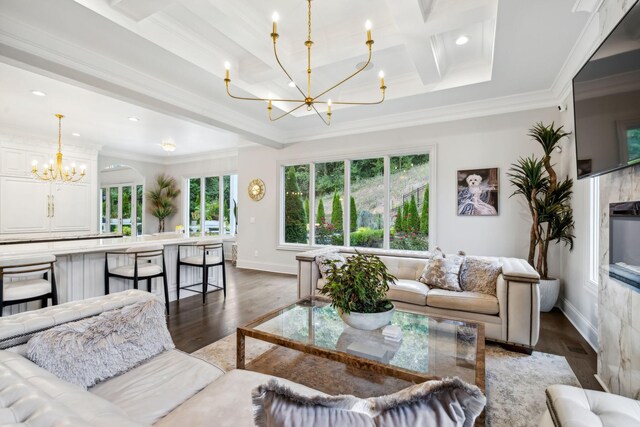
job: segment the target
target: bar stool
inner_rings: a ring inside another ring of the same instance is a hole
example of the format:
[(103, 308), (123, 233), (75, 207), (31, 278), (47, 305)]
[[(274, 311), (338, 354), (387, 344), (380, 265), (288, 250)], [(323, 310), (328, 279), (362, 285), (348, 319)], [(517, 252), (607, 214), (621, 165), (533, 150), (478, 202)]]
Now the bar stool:
[[(54, 266), (57, 258), (53, 255), (44, 255), (40, 256), (25, 256), (0, 259), (0, 316), (2, 316), (3, 308), (7, 306), (41, 300), (44, 308), (48, 305), (48, 298), (52, 299), (52, 305), (57, 305), (58, 303)], [(14, 279), (5, 283), (5, 277)]]
[[(203, 304), (206, 304), (206, 293), (222, 290), (226, 299), (226, 274), (224, 253), (222, 241), (201, 241), (194, 244), (182, 245), (178, 245), (177, 264), (177, 297), (179, 301), (180, 289), (202, 294)], [(202, 283), (180, 286), (180, 276), (181, 266), (187, 266), (201, 268), (203, 277)], [(218, 266), (222, 267), (222, 286), (215, 284), (209, 283), (209, 268)], [(180, 249), (184, 247), (197, 247), (203, 253), (193, 256), (181, 257)], [(191, 289), (199, 286), (203, 287), (202, 290)], [(219, 250), (219, 255), (211, 252)]]
[[(138, 282), (146, 279), (147, 291), (151, 293), (151, 282), (153, 278), (162, 277), (163, 281), (165, 303), (167, 315), (169, 314), (169, 300), (167, 279), (163, 245), (147, 245), (145, 246), (135, 247), (129, 248), (123, 251), (113, 251), (105, 253), (105, 295), (110, 294), (110, 278), (115, 277), (128, 280), (133, 280), (133, 285), (134, 289), (138, 289)], [(120, 256), (125, 255), (134, 259), (133, 264), (129, 264), (109, 269), (109, 257), (114, 255)], [(162, 258), (162, 265), (152, 261), (159, 258)]]

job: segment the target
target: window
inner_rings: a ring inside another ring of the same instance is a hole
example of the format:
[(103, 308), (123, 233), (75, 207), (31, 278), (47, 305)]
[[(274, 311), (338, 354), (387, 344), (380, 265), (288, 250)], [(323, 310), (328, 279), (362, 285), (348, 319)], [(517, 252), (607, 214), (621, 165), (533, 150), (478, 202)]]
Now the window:
[(100, 213), (100, 233), (120, 233), (125, 236), (131, 236), (142, 235), (143, 231), (143, 215), (144, 209), (143, 202), (143, 185), (139, 184), (115, 184), (100, 188), (100, 195), (101, 202)]
[(309, 235), (309, 179), (310, 165), (284, 166), (284, 243), (308, 244), (310, 242)]
[(589, 228), (589, 280), (597, 285), (599, 282), (599, 234), (600, 230), (599, 223), (600, 219), (599, 218), (599, 177), (590, 178), (590, 191)]
[(281, 244), (346, 245), (360, 247), (427, 250), (429, 238), (429, 205), (430, 157), (426, 152), (395, 156), (383, 156), (336, 161), (283, 165), (281, 169)]
[[(316, 213), (314, 222), (315, 226), (315, 243), (319, 245), (342, 245), (344, 240), (343, 229), (344, 231), (344, 211), (343, 207), (344, 191), (344, 161), (339, 162), (319, 163), (315, 164), (315, 203)], [(351, 215), (355, 218), (354, 214)]]
[(224, 176), (213, 176), (192, 178), (188, 179), (188, 196), (187, 223), (190, 236), (231, 235), (236, 234), (237, 223), (236, 219), (237, 181), (237, 175), (226, 175)]

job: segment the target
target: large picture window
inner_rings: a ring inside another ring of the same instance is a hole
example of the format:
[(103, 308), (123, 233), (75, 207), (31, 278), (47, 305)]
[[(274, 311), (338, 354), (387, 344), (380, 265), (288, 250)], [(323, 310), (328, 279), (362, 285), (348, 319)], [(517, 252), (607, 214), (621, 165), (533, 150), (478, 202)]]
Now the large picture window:
[(237, 227), (237, 181), (237, 175), (225, 175), (223, 176), (212, 176), (192, 178), (188, 179), (187, 216), (189, 236), (235, 235)]
[(348, 160), (282, 165), (281, 173), (281, 243), (297, 245), (347, 245), (357, 247), (427, 250), (429, 243), (430, 215), (430, 158), (428, 153), (418, 153), (405, 155), (347, 159)]

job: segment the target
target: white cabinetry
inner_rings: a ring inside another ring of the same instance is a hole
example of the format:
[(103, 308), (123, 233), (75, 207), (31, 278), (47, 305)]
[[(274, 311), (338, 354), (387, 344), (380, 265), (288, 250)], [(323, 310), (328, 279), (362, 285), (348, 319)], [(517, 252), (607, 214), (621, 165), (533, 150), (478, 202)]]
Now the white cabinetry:
[(86, 164), (87, 168), (87, 175), (81, 183), (56, 184), (33, 179), (30, 172), (31, 163), (35, 158), (40, 166), (48, 161), (51, 155), (55, 153), (55, 146), (30, 141), (3, 139), (0, 134), (0, 234), (48, 233), (81, 232), (97, 232), (98, 216), (97, 173), (97, 152), (64, 150), (64, 163)]

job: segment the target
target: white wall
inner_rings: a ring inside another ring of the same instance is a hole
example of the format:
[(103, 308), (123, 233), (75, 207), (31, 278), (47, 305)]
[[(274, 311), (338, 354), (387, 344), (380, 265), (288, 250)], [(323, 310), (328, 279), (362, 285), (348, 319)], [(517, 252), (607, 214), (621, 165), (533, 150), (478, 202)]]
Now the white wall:
[[(572, 203), (575, 225), (574, 233), (575, 235), (573, 252), (566, 247), (562, 246), (562, 286), (558, 305), (570, 320), (593, 347), (597, 348), (598, 339), (597, 330), (597, 319), (598, 313), (597, 304), (598, 286), (589, 280), (589, 270), (590, 244), (589, 239), (591, 223), (590, 218), (591, 199), (590, 194), (590, 188), (591, 178), (576, 180), (577, 175), (575, 147), (575, 140), (572, 135), (562, 146), (563, 150), (560, 163), (560, 168), (563, 177), (568, 176), (574, 179), (574, 190)], [(564, 125), (566, 131), (574, 131), (572, 99), (568, 98), (566, 102), (568, 109), (561, 114), (560, 124)]]
[[(278, 150), (260, 147), (240, 149), (238, 161), (240, 207), (239, 212), (238, 263), (241, 267), (293, 273), (297, 272), (295, 260), (296, 251), (278, 250), (278, 201), (277, 192), (278, 162), (301, 159), (310, 160), (328, 156), (366, 155), (378, 151), (396, 149), (424, 148), (430, 145), (436, 145), (436, 203), (432, 205), (436, 215), (437, 244), (448, 252), (464, 250), (469, 254), (527, 257), (530, 220), (528, 212), (518, 198), (509, 198), (513, 190), (506, 175), (511, 163), (521, 156), (541, 155), (541, 148), (527, 137), (527, 131), (535, 123), (541, 121), (548, 123), (560, 119), (555, 108), (549, 108), (459, 121), (329, 139), (297, 144)], [(499, 216), (494, 217), (461, 217), (456, 215), (456, 170), (498, 166), (500, 174)], [(251, 201), (246, 193), (248, 182), (255, 178), (260, 178), (266, 183), (266, 195), (260, 202)], [(551, 255), (551, 272), (558, 275), (560, 266), (553, 262), (559, 257)]]

